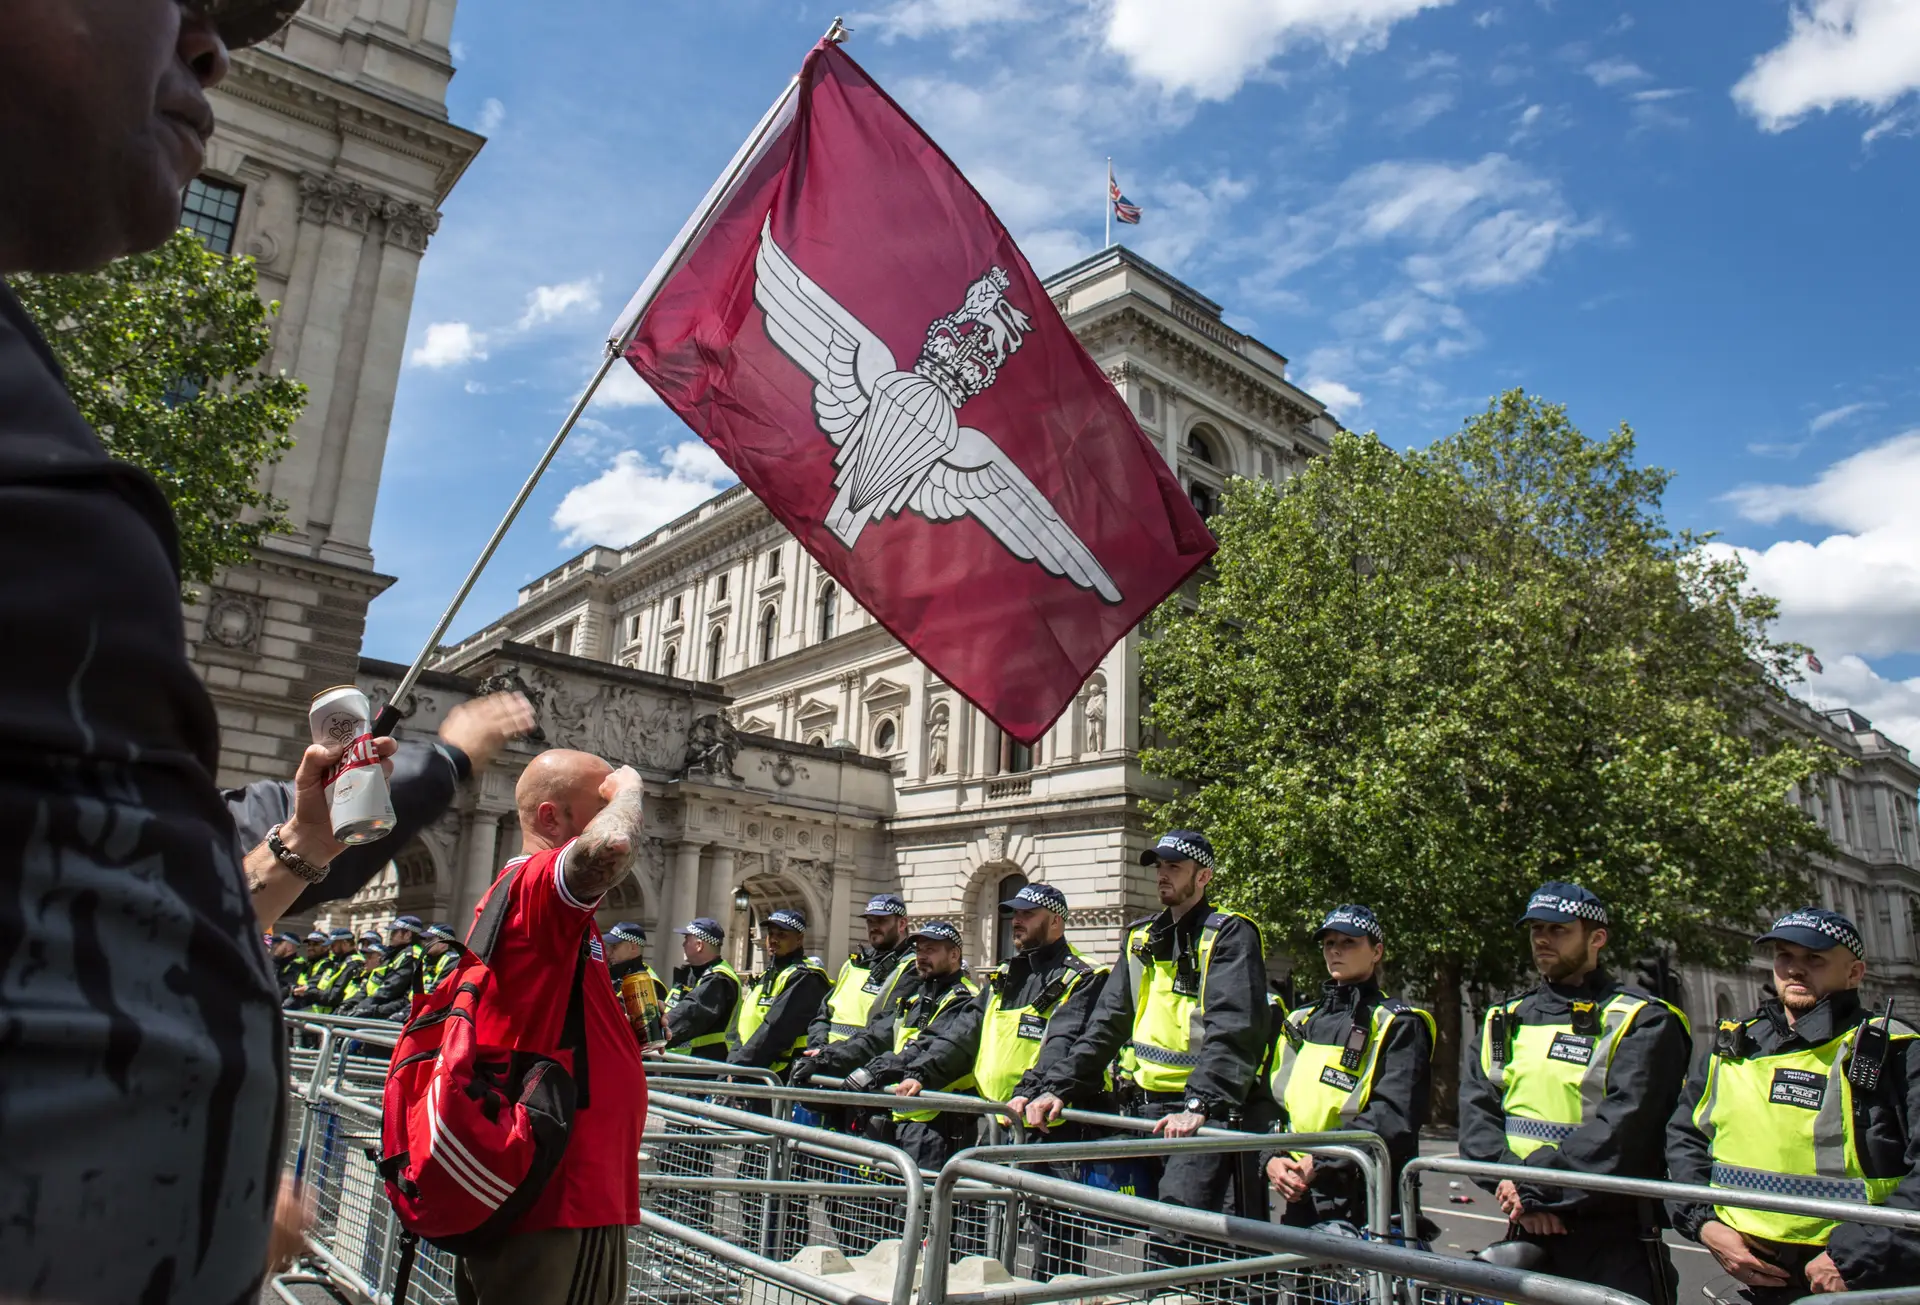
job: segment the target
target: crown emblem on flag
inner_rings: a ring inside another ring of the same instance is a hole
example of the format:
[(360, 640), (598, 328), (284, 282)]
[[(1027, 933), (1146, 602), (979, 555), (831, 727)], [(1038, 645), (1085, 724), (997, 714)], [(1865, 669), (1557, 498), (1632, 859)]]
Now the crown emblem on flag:
[(989, 387), (997, 376), (999, 367), (1019, 348), (1026, 333), (1031, 330), (1031, 319), (1003, 296), (1011, 281), (1004, 270), (996, 266), (970, 285), (960, 309), (931, 323), (923, 350), (912, 370), (936, 383), (956, 408)]

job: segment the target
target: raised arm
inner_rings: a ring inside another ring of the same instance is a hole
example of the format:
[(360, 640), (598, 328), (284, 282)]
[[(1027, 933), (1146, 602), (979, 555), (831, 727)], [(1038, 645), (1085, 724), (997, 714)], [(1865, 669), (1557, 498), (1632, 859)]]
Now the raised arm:
[(570, 846), (563, 861), (566, 891), (578, 902), (594, 904), (629, 873), (643, 828), (642, 779), (633, 768), (624, 766), (610, 773), (599, 788), (607, 803)]

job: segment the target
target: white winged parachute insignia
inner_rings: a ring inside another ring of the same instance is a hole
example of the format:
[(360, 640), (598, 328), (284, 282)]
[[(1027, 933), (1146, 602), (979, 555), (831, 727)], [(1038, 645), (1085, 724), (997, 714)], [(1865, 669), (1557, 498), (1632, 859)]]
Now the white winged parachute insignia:
[(818, 427), (836, 446), (835, 499), (824, 520), (851, 550), (869, 524), (909, 509), (936, 523), (973, 516), (1011, 553), (1117, 604), (1121, 594), (1093, 554), (1007, 454), (984, 432), (957, 424), (957, 409), (992, 384), (1000, 368), (1020, 347), (1032, 321), (1003, 296), (1010, 279), (996, 266), (969, 286), (961, 309), (932, 323), (913, 370), (902, 372), (885, 344), (811, 280), (773, 240), (769, 219), (763, 226), (756, 263), (755, 295), (772, 342), (814, 380), (814, 413)]

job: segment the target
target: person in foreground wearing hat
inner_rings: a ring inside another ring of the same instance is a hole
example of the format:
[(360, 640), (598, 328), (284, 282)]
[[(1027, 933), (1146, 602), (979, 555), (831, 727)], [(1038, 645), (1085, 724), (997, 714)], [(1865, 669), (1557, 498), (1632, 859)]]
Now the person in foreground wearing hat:
[[(1666, 1131), (1668, 1175), (1678, 1182), (1920, 1209), (1920, 1035), (1911, 1024), (1867, 1008), (1859, 994), (1867, 969), (1864, 941), (1851, 920), (1838, 912), (1810, 906), (1784, 916), (1755, 943), (1772, 945), (1773, 982), (1755, 1015), (1722, 1022), (1686, 1085)], [(1782, 1305), (1809, 1293), (1900, 1287), (1920, 1282), (1920, 1233), (1728, 1206), (1675, 1204), (1670, 1206), (1676, 1230), (1707, 1247), (1754, 1305)]]
[[(826, 973), (804, 954), (806, 922), (805, 914), (794, 908), (781, 908), (766, 916), (762, 934), (768, 968), (742, 993), (736, 1027), (737, 1041), (726, 1058), (732, 1064), (770, 1069), (783, 1074), (806, 1044), (808, 1026), (830, 986)], [(767, 1103), (755, 1102), (756, 1110)]]
[(655, 999), (663, 1002), (667, 995), (667, 986), (646, 960), (644, 954), (647, 938), (644, 928), (637, 923), (624, 921), (616, 924), (604, 935), (607, 965), (617, 992), (626, 975), (633, 973), (644, 973), (653, 986)]
[[(1206, 893), (1214, 873), (1214, 851), (1202, 833), (1178, 830), (1165, 834), (1141, 858), (1141, 864), (1154, 867), (1161, 912), (1129, 924), (1114, 981), (1107, 982), (1084, 1031), (1054, 1060), (1042, 1060), (1025, 1116), (1031, 1128), (1056, 1122), (1067, 1100), (1096, 1093), (1116, 1056), (1130, 1080), (1123, 1107), (1155, 1122), (1156, 1135), (1190, 1137), (1209, 1124), (1228, 1128), (1242, 1122), (1265, 1053), (1267, 1038), (1267, 981), (1259, 930), (1248, 917), (1214, 909)], [(1231, 1154), (1189, 1153), (1166, 1157), (1160, 1169), (1158, 1199), (1195, 1210), (1228, 1211), (1240, 1161)], [(1182, 1259), (1167, 1242), (1155, 1241), (1155, 1256), (1165, 1262)], [(1257, 1209), (1239, 1209), (1247, 1217), (1265, 1217), (1264, 1198)]]
[(728, 1041), (739, 1006), (743, 983), (740, 975), (721, 955), (726, 933), (713, 917), (698, 917), (674, 931), (681, 936), (685, 965), (674, 968), (664, 1016), (667, 1050), (714, 1060), (728, 1059)]
[(901, 896), (883, 893), (870, 898), (862, 915), (868, 943), (847, 959), (835, 979), (831, 991), (808, 1029), (808, 1056), (867, 1029), (910, 997), (915, 984), (912, 946), (908, 940), (907, 908)]
[(1600, 964), (1609, 937), (1606, 908), (1593, 893), (1575, 884), (1546, 882), (1533, 894), (1520, 922), (1528, 927), (1538, 987), (1489, 1008), (1472, 1049), (1459, 1100), (1459, 1154), (1471, 1160), (1539, 1167), (1540, 1183), (1499, 1182), (1494, 1193), (1509, 1221), (1509, 1238), (1539, 1246), (1539, 1270), (1631, 1294), (1658, 1305), (1674, 1301), (1677, 1282), (1661, 1232), (1665, 1218), (1654, 1202), (1551, 1186), (1552, 1170), (1658, 1179), (1665, 1175), (1662, 1135), (1685, 1075), (1691, 1040), (1684, 1015), (1653, 995), (1621, 983)]
[[(1419, 1131), (1428, 1115), (1435, 1026), (1431, 1014), (1383, 992), (1384, 932), (1374, 912), (1364, 905), (1342, 905), (1328, 914), (1317, 935), (1329, 977), (1317, 1000), (1281, 1018), (1275, 1037), (1270, 1093), (1284, 1114), (1284, 1131), (1299, 1133), (1359, 1128), (1377, 1134), (1386, 1143), (1391, 1165), (1389, 1189), (1397, 1193), (1400, 1172), (1419, 1151)], [(1263, 1156), (1263, 1168), (1273, 1189), (1288, 1202), (1282, 1222), (1304, 1226), (1337, 1220), (1366, 1228), (1367, 1198), (1363, 1176), (1349, 1160), (1280, 1152)]]

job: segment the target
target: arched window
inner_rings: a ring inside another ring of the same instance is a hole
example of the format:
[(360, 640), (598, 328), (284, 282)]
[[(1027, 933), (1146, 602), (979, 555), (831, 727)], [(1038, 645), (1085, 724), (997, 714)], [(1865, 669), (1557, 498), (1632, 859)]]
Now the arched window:
[(1006, 875), (999, 880), (995, 889), (995, 900), (998, 904), (994, 960), (996, 964), (1010, 959), (1015, 953), (1015, 947), (1012, 937), (1013, 908), (1004, 904), (1028, 884), (1028, 878), (1016, 872)]
[(706, 679), (717, 681), (720, 677), (725, 647), (725, 626), (715, 626), (709, 637), (707, 655)]
[(1200, 461), (1209, 465), (1219, 465), (1217, 443), (1210, 428), (1201, 426), (1191, 431), (1187, 440), (1187, 452)]
[(774, 656), (778, 631), (777, 607), (770, 605), (763, 610), (759, 630), (759, 661), (764, 662), (772, 660)]
[(827, 744), (827, 740), (825, 734), (817, 732), (809, 735), (806, 741), (809, 746), (820, 747), (824, 748)]
[(883, 718), (875, 728), (873, 740), (875, 754), (886, 755), (894, 752), (898, 738), (897, 726), (891, 718)]
[(665, 651), (662, 660), (662, 674), (669, 677), (675, 676), (677, 669), (677, 645), (669, 644)]
[(838, 595), (837, 584), (828, 580), (821, 588), (816, 605), (816, 626), (817, 642), (824, 642), (834, 637), (837, 627), (837, 605)]

